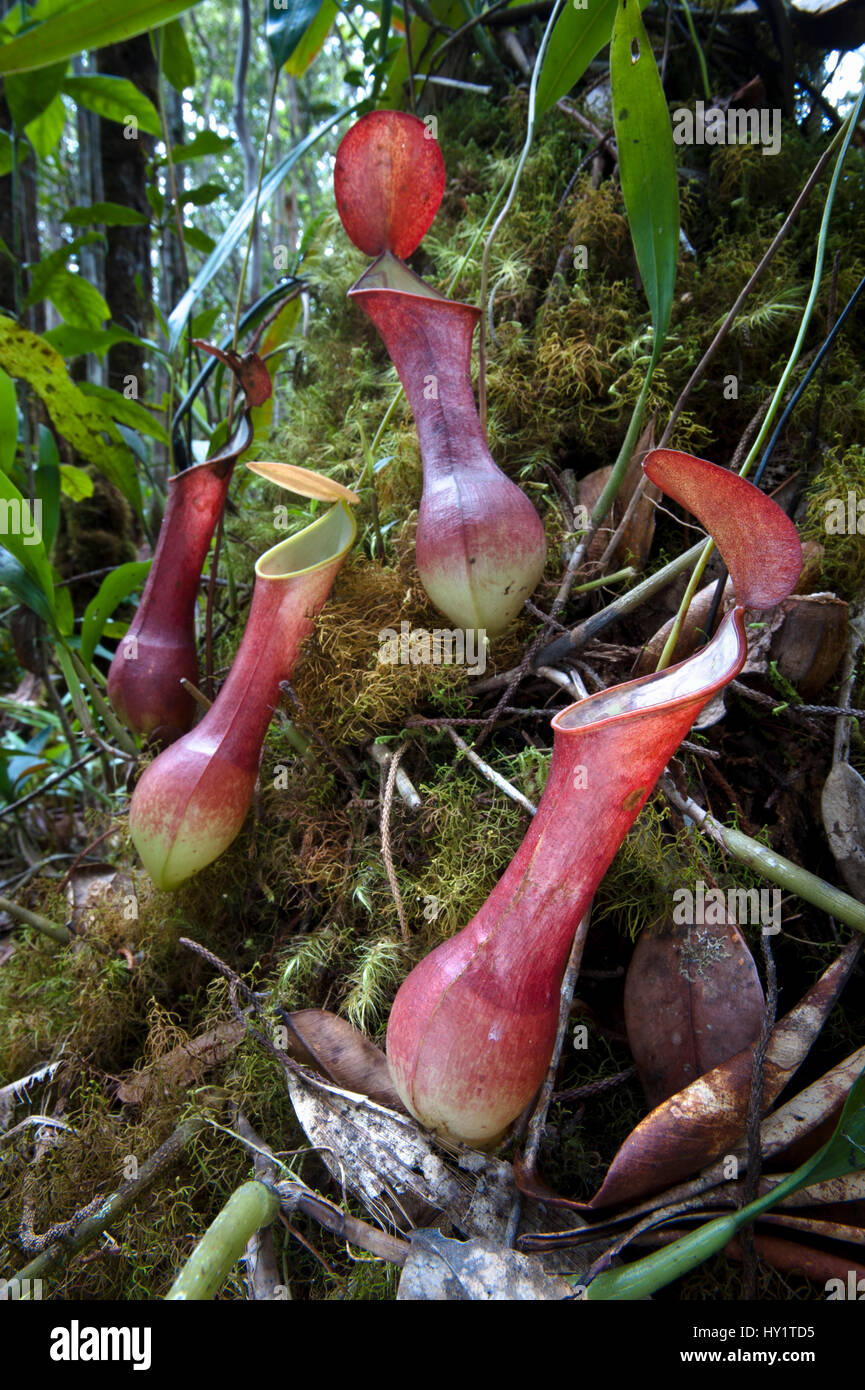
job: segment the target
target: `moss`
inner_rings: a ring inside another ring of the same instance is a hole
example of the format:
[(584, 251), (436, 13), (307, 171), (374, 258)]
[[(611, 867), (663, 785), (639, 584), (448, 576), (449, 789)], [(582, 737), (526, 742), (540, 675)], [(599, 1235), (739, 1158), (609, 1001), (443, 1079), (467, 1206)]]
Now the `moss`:
[[(823, 568), (823, 581), (842, 597), (851, 599), (860, 594), (865, 586), (865, 534), (859, 533), (857, 505), (860, 499), (865, 499), (865, 446), (852, 445), (845, 449), (834, 448), (827, 452), (823, 464), (808, 491), (806, 516), (803, 531), (803, 537), (817, 541), (824, 547)], [(857, 524), (854, 530), (849, 528), (848, 497), (853, 494), (853, 518)], [(865, 518), (861, 523), (865, 531)]]

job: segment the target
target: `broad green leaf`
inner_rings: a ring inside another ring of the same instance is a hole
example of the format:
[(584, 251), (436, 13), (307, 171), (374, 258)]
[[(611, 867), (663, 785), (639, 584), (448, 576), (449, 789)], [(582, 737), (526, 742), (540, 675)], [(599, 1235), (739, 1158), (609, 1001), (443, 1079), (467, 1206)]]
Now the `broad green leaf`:
[(43, 338), (31, 333), (7, 317), (0, 316), (0, 365), (11, 375), (27, 381), (42, 401), (57, 430), (82, 457), (92, 463), (112, 481), (140, 514), (141, 496), (137, 475), (127, 450), (121, 443), (117, 428), (98, 402), (85, 396), (67, 374), (62, 358)]
[(126, 40), (150, 29), (160, 27), (192, 7), (198, 0), (77, 0), (77, 2), (21, 33), (0, 48), (0, 74), (26, 72), (40, 69), (83, 52)]
[(29, 307), (47, 297), (47, 286), (57, 273), (66, 269), (69, 259), (80, 247), (105, 240), (101, 234), (94, 231), (82, 233), (68, 242), (64, 241), (53, 251), (42, 256), (39, 261), (30, 265), (30, 287), (24, 306)]
[(11, 172), (13, 165), (13, 145), (10, 136), (4, 131), (0, 130), (0, 177), (5, 177)]
[(38, 23), (75, 8), (80, 0), (38, 0), (28, 15), (29, 22)]
[(295, 77), (303, 76), (321, 49), (331, 29), (339, 9), (334, 0), (323, 0), (317, 14), (284, 66), (286, 72)]
[[(234, 143), (231, 137), (223, 137), (209, 129), (200, 132), (186, 144), (178, 144), (172, 147), (172, 159), (175, 164), (180, 164), (213, 155), (221, 154), (231, 147)], [(157, 165), (163, 165), (167, 162), (166, 158), (162, 158), (157, 161)]]
[(139, 432), (153, 438), (166, 445), (170, 443), (169, 434), (162, 424), (145, 406), (115, 390), (90, 383), (81, 383), (81, 389), (85, 395), (94, 397), (103, 402), (105, 411), (116, 421), (122, 423)]
[(203, 311), (193, 318), (189, 326), (190, 337), (208, 340), (222, 311), (222, 307), (218, 305)]
[(100, 330), (84, 329), (68, 324), (63, 324), (43, 334), (43, 340), (55, 349), (62, 357), (70, 358), (92, 352), (101, 359), (114, 343), (127, 342), (142, 344), (143, 340), (115, 326)]
[[(216, 243), (212, 237), (205, 233), (199, 228), (184, 225), (184, 240), (189, 246), (205, 255), (210, 255), (215, 248)], [(172, 222), (171, 227), (172, 233), (177, 230)]]
[(61, 483), (57, 445), (51, 431), (41, 423), (38, 427), (38, 464), (34, 475), (35, 491), (42, 504), (41, 530), (46, 553), (50, 556), (59, 526)]
[(833, 1135), (820, 1150), (769, 1192), (732, 1214), (707, 1223), (667, 1247), (629, 1265), (603, 1272), (589, 1285), (585, 1297), (590, 1300), (632, 1300), (645, 1298), (697, 1266), (711, 1256), (720, 1252), (737, 1231), (783, 1199), (804, 1188), (865, 1168), (865, 1073), (864, 1069), (852, 1087)]
[(227, 192), (224, 185), (214, 182), (207, 182), (194, 188), (186, 189), (179, 193), (179, 198), (182, 205), (206, 206), (212, 203)]
[(275, 68), (279, 71), (297, 48), (301, 40), (317, 16), (323, 0), (268, 0), (266, 19), (266, 36)]
[[(582, 8), (577, 8), (572, 0), (568, 0), (557, 21), (551, 36), (538, 84), (536, 98), (536, 117), (541, 116), (576, 85), (594, 58), (610, 42), (618, 0), (586, 0)], [(650, 0), (640, 0), (640, 8), (644, 9)]]
[(648, 36), (643, 25), (637, 0), (619, 0), (611, 46), (611, 78), (614, 120), (622, 190), (636, 256), (652, 316), (655, 338), (652, 358), (657, 361), (669, 323), (675, 279), (679, 237), (679, 207), (676, 162), (669, 112)]
[(104, 579), (96, 595), (87, 606), (82, 622), (80, 652), (81, 659), (87, 667), (91, 665), (96, 648), (105, 628), (106, 623), (121, 602), (143, 585), (153, 561), (123, 563)]
[(93, 111), (102, 117), (122, 124), (134, 117), (140, 129), (154, 136), (161, 136), (161, 124), (159, 114), (152, 102), (128, 79), (104, 75), (71, 76), (63, 84), (63, 91), (79, 105)]
[[(7, 101), (12, 118), (20, 131), (43, 113), (52, 103), (62, 88), (68, 62), (64, 60), (51, 66), (40, 65), (42, 70), (26, 77), (11, 76), (6, 79), (5, 88)], [(0, 54), (6, 51), (0, 48)]]
[(62, 266), (52, 277), (44, 288), (43, 294), (54, 306), (65, 322), (86, 330), (99, 330), (110, 315), (110, 309), (100, 292), (81, 275)]
[(85, 470), (73, 465), (60, 464), (60, 474), (61, 492), (75, 502), (85, 500), (93, 495), (94, 485), (92, 478)]
[[(253, 191), (244, 201), (210, 255), (169, 317), (169, 350), (172, 354), (177, 348), (191, 310), (204, 290), (232, 253), (252, 220), (256, 199)], [(259, 206), (264, 205), (282, 185), (286, 175), (293, 165), (331, 129), (355, 111), (356, 104), (339, 111), (325, 121), (282, 157), (263, 180)]]
[(54, 617), (52, 608), (41, 588), (36, 584), (22, 564), (7, 550), (0, 544), (0, 587), (5, 587), (17, 601), (32, 610), (50, 627), (54, 628)]
[(64, 131), (67, 113), (62, 97), (58, 93), (44, 111), (34, 120), (25, 126), (25, 133), (38, 157), (45, 160), (56, 148)]
[(196, 79), (196, 69), (181, 20), (175, 20), (163, 27), (161, 32), (162, 54), (162, 70), (169, 83), (179, 92), (194, 86)]
[(71, 637), (74, 631), (75, 623), (74, 609), (70, 592), (68, 586), (64, 585), (55, 589), (54, 604), (54, 613), (57, 630), (64, 637)]
[(146, 225), (149, 220), (145, 214), (137, 210), (112, 202), (97, 202), (88, 207), (82, 206), (74, 206), (69, 208), (62, 214), (61, 221), (73, 226), (84, 226), (97, 225), (110, 226), (133, 225)]
[(17, 448), (18, 423), (16, 394), (13, 380), (6, 372), (0, 369), (0, 472), (8, 475), (14, 464)]
[(159, 188), (154, 184), (148, 184), (145, 191), (148, 202), (157, 219), (161, 219), (165, 211), (165, 197)]
[(19, 490), (5, 474), (0, 474), (0, 545), (9, 551), (43, 593), (49, 605), (53, 606), (54, 588), (51, 568), (41, 534), (41, 505), (23, 497)]

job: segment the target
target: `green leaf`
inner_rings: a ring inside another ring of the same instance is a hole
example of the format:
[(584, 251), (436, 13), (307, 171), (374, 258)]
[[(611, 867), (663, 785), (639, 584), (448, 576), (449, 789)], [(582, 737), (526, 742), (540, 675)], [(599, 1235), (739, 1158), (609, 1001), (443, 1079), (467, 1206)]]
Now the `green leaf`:
[[(252, 191), (237, 211), (214, 249), (169, 317), (169, 352), (175, 352), (182, 335), (190, 312), (203, 291), (228, 259), (251, 222), (256, 200)], [(296, 162), (332, 128), (354, 112), (355, 104), (336, 113), (320, 125), (277, 162), (263, 181), (259, 205), (263, 206), (283, 184), (286, 175)]]
[[(172, 159), (175, 164), (180, 164), (213, 155), (220, 154), (231, 147), (234, 143), (231, 137), (221, 137), (214, 131), (207, 129), (200, 132), (186, 144), (177, 144), (172, 147)], [(157, 165), (163, 165), (167, 163), (167, 158), (162, 158), (157, 161)]]
[(39, 261), (30, 264), (30, 287), (24, 306), (29, 307), (47, 297), (47, 287), (54, 276), (66, 268), (70, 258), (80, 247), (104, 240), (101, 233), (92, 231), (80, 234), (69, 242), (63, 241), (54, 251), (42, 256)]
[(82, 622), (80, 653), (81, 659), (89, 669), (94, 654), (107, 622), (122, 601), (143, 585), (153, 561), (123, 563), (104, 579), (96, 595), (87, 606)]
[(18, 425), (16, 392), (12, 378), (0, 368), (0, 472), (8, 475), (14, 464), (17, 448)]
[(50, 345), (63, 357), (70, 358), (92, 352), (101, 359), (114, 344), (121, 342), (144, 343), (138, 337), (114, 326), (102, 330), (83, 329), (74, 325), (64, 324), (45, 333), (42, 340)]
[(228, 191), (224, 185), (214, 182), (207, 182), (197, 187), (183, 190), (179, 193), (179, 199), (182, 205), (204, 206), (212, 203)]
[(53, 606), (54, 590), (52, 571), (41, 535), (41, 507), (25, 499), (6, 474), (0, 474), (0, 545), (10, 552), (44, 594), (49, 606)]
[(679, 206), (676, 164), (670, 116), (651, 46), (641, 19), (637, 0), (619, 0), (611, 46), (611, 78), (614, 121), (622, 189), (636, 256), (652, 316), (655, 334), (653, 362), (658, 358), (669, 323), (675, 279), (679, 237)]
[(51, 431), (41, 423), (38, 427), (38, 465), (34, 474), (35, 491), (42, 504), (42, 515), (41, 528), (46, 554), (50, 555), (56, 536), (59, 524), (61, 483), (57, 445)]
[(68, 78), (63, 85), (63, 91), (80, 105), (107, 119), (123, 124), (133, 117), (142, 131), (155, 136), (161, 136), (161, 124), (159, 114), (152, 102), (128, 79), (103, 75), (87, 75)]
[(61, 221), (73, 226), (104, 225), (102, 226), (146, 225), (150, 219), (143, 212), (112, 202), (97, 202), (88, 207), (76, 206), (69, 208), (62, 214)]
[[(215, 240), (199, 228), (184, 225), (184, 240), (189, 246), (205, 255), (211, 255), (216, 245)], [(172, 231), (176, 231), (174, 224), (172, 224)]]
[(65, 322), (86, 330), (99, 330), (110, 315), (110, 309), (100, 292), (81, 275), (63, 267), (56, 271), (44, 288), (44, 297), (48, 298)]
[(6, 587), (17, 601), (32, 610), (50, 627), (54, 628), (54, 617), (52, 608), (41, 588), (36, 584), (22, 564), (8, 551), (0, 545), (0, 587)]
[(161, 32), (162, 52), (162, 70), (169, 83), (179, 92), (194, 86), (196, 79), (196, 69), (181, 20), (175, 20), (163, 27)]
[(169, 434), (160, 421), (144, 406), (134, 399), (130, 399), (118, 391), (91, 383), (81, 383), (81, 390), (85, 395), (94, 397), (103, 402), (106, 413), (113, 419), (166, 445), (170, 443)]
[[(551, 36), (538, 84), (536, 98), (536, 116), (539, 117), (575, 86), (598, 53), (610, 42), (618, 0), (588, 0), (584, 8), (577, 8), (568, 0), (557, 21)], [(640, 0), (640, 8), (644, 9), (650, 0)]]
[(54, 609), (55, 621), (58, 632), (64, 637), (69, 637), (74, 633), (75, 619), (74, 610), (70, 592), (68, 586), (63, 586), (55, 589), (55, 598)]
[(24, 72), (40, 69), (83, 52), (126, 40), (150, 29), (160, 27), (192, 7), (198, 0), (77, 0), (11, 40), (0, 48), (0, 74)]
[(67, 111), (62, 98), (58, 93), (44, 111), (34, 120), (25, 126), (25, 133), (38, 157), (44, 160), (55, 150), (61, 138), (66, 122)]
[(62, 493), (75, 502), (85, 500), (93, 495), (94, 485), (92, 478), (85, 470), (73, 465), (60, 464), (60, 480)]
[(739, 1229), (785, 1198), (802, 1189), (865, 1168), (865, 1072), (864, 1068), (852, 1087), (833, 1135), (818, 1152), (766, 1194), (730, 1215), (708, 1222), (672, 1244), (626, 1266), (603, 1272), (589, 1285), (585, 1297), (590, 1300), (633, 1300), (647, 1297), (720, 1251)]
[[(62, 88), (67, 66), (67, 59), (50, 66), (39, 65), (43, 69), (37, 74), (26, 77), (7, 77), (5, 84), (6, 98), (12, 118), (19, 130), (36, 120), (53, 102)], [(0, 56), (6, 50), (0, 48)]]
[(0, 365), (13, 376), (26, 380), (42, 401), (57, 430), (82, 457), (96, 466), (117, 486), (139, 515), (141, 511), (141, 495), (136, 471), (114, 423), (105, 413), (97, 401), (88, 399), (67, 375), (62, 358), (43, 338), (31, 333), (7, 317), (0, 316)]
[(148, 202), (157, 219), (161, 219), (165, 211), (165, 197), (159, 188), (154, 184), (148, 184), (145, 191)]
[(286, 72), (295, 77), (303, 76), (324, 44), (339, 11), (338, 5), (332, 0), (322, 0), (317, 14), (284, 66)]
[(218, 305), (202, 311), (201, 313), (194, 317), (189, 326), (190, 337), (208, 340), (222, 311), (222, 307)]
[(266, 36), (275, 68), (279, 71), (295, 51), (304, 35), (317, 16), (323, 0), (268, 0), (266, 19)]

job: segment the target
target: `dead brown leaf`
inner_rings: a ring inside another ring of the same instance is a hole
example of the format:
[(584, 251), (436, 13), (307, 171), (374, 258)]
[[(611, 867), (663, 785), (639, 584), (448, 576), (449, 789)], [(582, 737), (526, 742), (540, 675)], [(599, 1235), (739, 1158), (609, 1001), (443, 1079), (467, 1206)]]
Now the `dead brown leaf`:
[[(753, 1050), (751, 1045), (665, 1101), (640, 1123), (617, 1152), (602, 1186), (590, 1202), (577, 1209), (592, 1210), (627, 1201), (663, 1189), (702, 1168), (720, 1155), (731, 1152), (744, 1134), (752, 1072)], [(798, 1069), (820, 1031), (858, 955), (860, 942), (854, 941), (844, 949), (797, 1005), (775, 1025), (767, 1049), (764, 1072), (763, 1109), (767, 1109)]]
[(335, 1084), (347, 1090), (366, 1096), (392, 1109), (400, 1111), (404, 1109), (393, 1086), (385, 1054), (347, 1020), (327, 1010), (313, 1008), (294, 1012), (290, 1015), (297, 1037), (289, 1030), (284, 1050), (297, 1061), (326, 1073)]
[(750, 951), (734, 920), (702, 925), (663, 923), (659, 929), (644, 930), (637, 943), (626, 978), (624, 1001), (628, 1039), (648, 1103), (654, 1107), (756, 1041), (762, 1025), (765, 1003), (759, 976)]

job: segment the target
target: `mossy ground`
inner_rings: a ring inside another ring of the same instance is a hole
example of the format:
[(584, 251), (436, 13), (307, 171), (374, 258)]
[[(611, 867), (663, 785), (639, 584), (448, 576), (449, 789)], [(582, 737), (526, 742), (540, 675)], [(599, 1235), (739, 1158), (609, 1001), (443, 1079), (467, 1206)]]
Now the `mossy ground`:
[[(288, 1008), (318, 1006), (340, 1011), (380, 1041), (394, 991), (414, 961), (465, 923), (486, 897), (522, 840), (529, 817), (462, 760), (445, 734), (409, 720), (476, 717), (488, 710), (463, 670), (378, 662), (380, 629), (445, 626), (423, 594), (412, 559), (421, 464), (410, 411), (400, 401), (372, 459), (367, 454), (398, 383), (371, 325), (344, 298), (366, 263), (333, 222), (321, 226), (305, 265), (314, 302), (309, 331), (282, 372), (274, 433), (259, 454), (319, 469), (360, 490), (359, 539), (292, 679), (298, 704), (286, 701), (268, 736), (258, 794), (244, 832), (219, 862), (172, 896), (154, 893), (137, 869), (135, 920), (110, 903), (92, 917), (85, 938), (63, 949), (26, 930), (0, 971), (0, 1081), (13, 1080), (50, 1058), (63, 1058), (55, 1087), (69, 1129), (34, 1164), (37, 1230), (119, 1184), (128, 1157), (146, 1158), (197, 1100), (199, 1077), (134, 1108), (112, 1101), (114, 1077), (154, 1064), (174, 1046), (231, 1016), (225, 984), (177, 941), (191, 936)], [(563, 196), (584, 148), (566, 113), (549, 115), (526, 165), (519, 197), (498, 238), (491, 262), (495, 331), (488, 372), (490, 446), (498, 462), (532, 497), (547, 527), (551, 556), (536, 602), (550, 605), (560, 581), (566, 531), (551, 473), (576, 479), (613, 460), (646, 369), (648, 319), (617, 184), (583, 173)], [(654, 379), (648, 408), (662, 422), (815, 162), (816, 145), (791, 129), (777, 158), (736, 146), (708, 152), (683, 188), (683, 225), (695, 254), (682, 256), (669, 343)], [(592, 1046), (567, 1056), (560, 1085), (570, 1088), (614, 1074), (630, 1063), (621, 1018), (621, 979), (635, 934), (669, 908), (670, 888), (706, 875), (748, 887), (749, 877), (673, 821), (658, 800), (645, 809), (600, 889), (579, 994)], [(157, 1297), (229, 1194), (250, 1172), (247, 1154), (225, 1130), (211, 1125), (120, 1225), (113, 1246), (79, 1257), (50, 1284), (52, 1295), (91, 1297)], [(809, 203), (678, 423), (674, 445), (727, 463), (750, 419), (771, 392), (786, 359), (810, 281), (822, 201)], [(810, 386), (773, 458), (773, 477), (802, 470), (804, 531), (825, 546), (821, 585), (853, 599), (865, 581), (865, 538), (825, 532), (825, 502), (865, 488), (865, 365), (856, 349), (865, 321), (861, 304), (831, 356), (823, 385)], [(812, 788), (831, 759), (831, 724), (819, 736), (768, 720), (731, 695), (728, 718), (707, 737), (723, 762), (686, 755), (688, 776), (720, 816), (736, 815), (794, 859), (809, 845), (809, 867), (835, 880), (814, 807), (783, 788), (804, 758)], [(479, 249), (463, 262), (495, 193), (511, 173), (523, 135), (525, 99), (450, 101), (438, 124), (450, 181), (436, 226), (412, 260), (416, 270), (461, 298), (478, 299)], [(639, 1087), (630, 1080), (584, 1107), (554, 1106), (541, 1160), (548, 1182), (574, 1197), (597, 1187), (615, 1149), (645, 1111)], [(255, 481), (244, 481), (242, 506), (227, 521), (222, 565), (231, 582), (216, 622), (215, 665), (223, 673), (236, 649), (257, 554), (280, 538), (273, 508), (291, 499)], [(350, 1258), (312, 1226), (303, 1231), (329, 1265), (282, 1232), (276, 1238), (287, 1284), (298, 1298), (391, 1298), (394, 1271)], [(276, 1150), (305, 1148), (277, 1063), (247, 1040), (206, 1081), (216, 1081)], [(833, 256), (840, 253), (835, 302), (841, 306), (864, 271), (860, 238), (865, 162), (856, 157), (833, 218), (824, 277), (805, 352), (816, 350), (827, 328)], [(548, 720), (503, 718), (483, 751), (488, 761), (534, 801), (543, 789), (551, 744)], [(393, 858), (410, 934), (405, 944), (381, 854), (381, 777), (367, 746), (374, 739), (409, 745), (402, 764), (423, 798), (417, 813), (395, 798), (389, 820)], [(777, 955), (787, 1008), (832, 954), (825, 921), (803, 905)], [(14, 1253), (32, 1134), (6, 1147), (0, 1186), (0, 1247)], [(736, 1269), (716, 1261), (678, 1288), (685, 1298), (736, 1297)], [(624, 680), (646, 631), (635, 619), (620, 626), (603, 675)], [(528, 615), (492, 648), (487, 675), (514, 666), (537, 628)], [(838, 1011), (806, 1072), (853, 1043), (855, 1007)], [(26, 894), (29, 906), (63, 922), (66, 905), (45, 879)], [(682, 547), (682, 528), (661, 515), (652, 566)], [(527, 700), (554, 709), (561, 693), (534, 681)], [(763, 1297), (799, 1297), (800, 1285), (766, 1282)], [(315, 1156), (294, 1160), (311, 1183), (326, 1181)], [(571, 604), (571, 621), (606, 601), (603, 592)], [(573, 270), (575, 246), (587, 247), (587, 269)], [(117, 860), (135, 864), (129, 845), (114, 844)], [(315, 504), (296, 505), (295, 524), (314, 514)], [(236, 1276), (221, 1296), (243, 1296)], [(857, 730), (852, 758), (864, 758)]]

